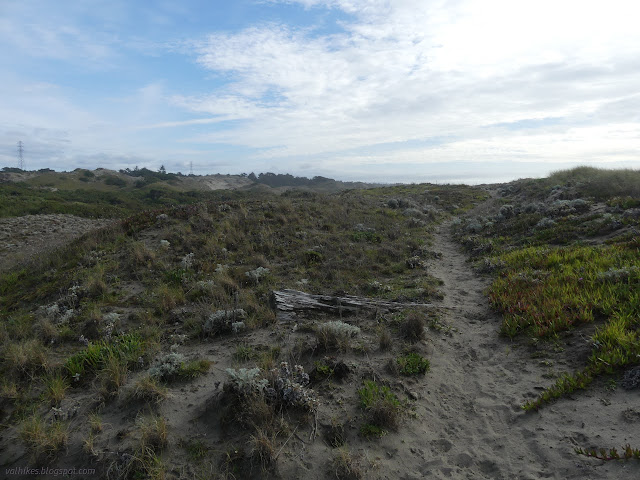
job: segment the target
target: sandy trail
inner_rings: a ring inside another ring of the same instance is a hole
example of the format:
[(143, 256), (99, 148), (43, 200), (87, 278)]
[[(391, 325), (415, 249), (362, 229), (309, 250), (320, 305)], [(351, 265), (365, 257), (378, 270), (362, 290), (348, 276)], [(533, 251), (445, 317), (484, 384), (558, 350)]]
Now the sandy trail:
[[(394, 457), (397, 478), (532, 479), (544, 478), (563, 479), (613, 479), (640, 478), (640, 461), (605, 462), (577, 455), (574, 451), (575, 446), (623, 447), (627, 442), (637, 446), (640, 435), (639, 409), (639, 392), (609, 391), (597, 387), (546, 407), (538, 413), (525, 413), (519, 406), (554, 380), (541, 377), (550, 368), (543, 358), (533, 359), (523, 342), (517, 343), (498, 337), (500, 317), (490, 311), (485, 291), (491, 280), (474, 275), (464, 255), (450, 237), (448, 223), (441, 226), (435, 236), (434, 250), (442, 253), (442, 257), (431, 262), (429, 273), (444, 281), (445, 298), (440, 302), (440, 320), (455, 330), (451, 336), (431, 330), (429, 336), (432, 343), (431, 371), (417, 389), (420, 397), (416, 411), (419, 421), (408, 421)], [(390, 464), (384, 470), (395, 470)]]

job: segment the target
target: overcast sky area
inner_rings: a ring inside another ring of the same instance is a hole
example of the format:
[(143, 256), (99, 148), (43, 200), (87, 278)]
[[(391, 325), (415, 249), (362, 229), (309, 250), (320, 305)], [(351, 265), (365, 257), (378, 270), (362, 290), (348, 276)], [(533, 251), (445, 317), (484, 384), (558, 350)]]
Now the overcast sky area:
[(17, 167), (17, 141), (23, 141), (26, 169), (125, 168), (143, 167), (188, 173), (192, 162), (194, 174), (268, 172), (380, 182), (445, 182), (482, 183), (548, 175), (552, 171), (577, 165), (640, 168), (640, 2), (632, 0), (232, 0), (135, 1), (126, 0), (0, 0), (0, 166)]

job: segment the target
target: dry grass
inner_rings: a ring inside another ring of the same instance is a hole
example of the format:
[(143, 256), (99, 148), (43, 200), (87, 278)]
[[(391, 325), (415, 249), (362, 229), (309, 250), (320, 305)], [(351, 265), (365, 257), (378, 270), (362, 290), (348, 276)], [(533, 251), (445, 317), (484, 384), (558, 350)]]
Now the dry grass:
[(14, 400), (20, 397), (19, 395), (17, 383), (6, 379), (3, 379), (0, 385), (0, 398), (8, 400)]
[(36, 334), (39, 339), (45, 343), (52, 343), (59, 339), (60, 334), (58, 329), (52, 321), (48, 319), (43, 319), (36, 323), (34, 329)]
[(148, 449), (154, 452), (164, 449), (168, 444), (168, 425), (165, 419), (157, 415), (152, 414), (138, 417), (136, 423), (140, 432), (140, 449), (144, 451)]
[(235, 410), (236, 420), (243, 425), (250, 426), (257, 428), (266, 428), (273, 425), (276, 420), (276, 415), (272, 406), (268, 404), (262, 395), (252, 395), (244, 399), (238, 409)]
[(153, 265), (156, 259), (156, 255), (154, 251), (150, 250), (144, 243), (140, 241), (136, 241), (131, 245), (130, 254), (130, 261), (137, 267), (145, 267), (149, 268)]
[(364, 474), (358, 458), (353, 455), (345, 448), (341, 448), (335, 455), (330, 466), (331, 472), (336, 479), (341, 480), (359, 480), (364, 478)]
[(92, 273), (88, 276), (86, 284), (89, 294), (93, 297), (101, 297), (105, 295), (108, 291), (108, 286), (105, 280), (106, 270), (103, 265), (97, 265)]
[(391, 349), (393, 344), (393, 340), (391, 335), (389, 331), (385, 327), (380, 331), (379, 338), (379, 347), (381, 351), (387, 351)]
[(50, 377), (46, 379), (46, 395), (49, 399), (53, 405), (58, 406), (61, 402), (65, 396), (66, 392), (69, 388), (69, 384), (67, 380), (59, 374)]
[(123, 359), (113, 354), (109, 354), (105, 360), (104, 366), (98, 376), (100, 383), (100, 394), (106, 399), (117, 396), (119, 390), (126, 382), (129, 372), (126, 360)]
[(130, 392), (130, 397), (135, 400), (149, 402), (157, 405), (167, 398), (168, 394), (168, 389), (164, 386), (155, 378), (148, 376), (144, 376), (138, 380)]
[(249, 442), (252, 461), (260, 465), (263, 472), (271, 471), (274, 469), (276, 462), (276, 439), (274, 435), (270, 436), (263, 429), (256, 429), (255, 434), (251, 435)]
[(424, 318), (420, 315), (413, 312), (409, 313), (404, 321), (401, 325), (401, 332), (404, 337), (408, 340), (414, 342), (422, 340), (425, 338), (425, 323)]
[(158, 306), (162, 312), (167, 312), (175, 308), (176, 306), (184, 304), (186, 300), (185, 293), (181, 287), (173, 286), (162, 284), (156, 289), (156, 293), (158, 300)]
[(328, 427), (326, 433), (326, 441), (332, 448), (336, 448), (344, 446), (345, 442), (345, 425), (336, 418), (332, 418), (331, 423)]
[(61, 422), (56, 421), (49, 425), (40, 417), (34, 415), (24, 422), (20, 433), (21, 437), (36, 458), (41, 456), (52, 457), (63, 447), (67, 444), (69, 435), (67, 426)]
[(46, 368), (47, 364), (47, 355), (46, 350), (40, 341), (36, 339), (31, 339), (16, 343), (12, 343), (7, 346), (4, 355), (4, 361), (9, 371), (19, 375), (31, 375), (37, 371)]
[(103, 423), (101, 418), (98, 414), (94, 412), (89, 415), (89, 420), (90, 430), (93, 434), (98, 433), (102, 432), (103, 428)]
[(85, 453), (93, 457), (97, 457), (98, 455), (97, 450), (96, 452), (94, 441), (95, 443), (95, 434), (92, 432), (90, 432), (87, 438), (84, 439), (82, 444), (82, 448)]
[(576, 187), (581, 194), (599, 199), (621, 196), (640, 197), (640, 170), (626, 169), (602, 169), (591, 167), (583, 166), (571, 169), (554, 172), (547, 180), (550, 185), (559, 184), (570, 184)]

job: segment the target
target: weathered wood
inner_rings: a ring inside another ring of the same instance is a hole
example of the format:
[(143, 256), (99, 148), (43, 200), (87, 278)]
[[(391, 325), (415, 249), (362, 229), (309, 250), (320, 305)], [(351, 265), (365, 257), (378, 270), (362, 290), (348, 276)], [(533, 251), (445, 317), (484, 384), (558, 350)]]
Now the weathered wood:
[(287, 319), (296, 312), (320, 312), (335, 315), (350, 315), (365, 311), (377, 310), (394, 311), (409, 307), (419, 307), (428, 308), (434, 305), (428, 304), (397, 302), (347, 295), (343, 296), (315, 295), (295, 290), (272, 291), (272, 305), (278, 313), (282, 312)]

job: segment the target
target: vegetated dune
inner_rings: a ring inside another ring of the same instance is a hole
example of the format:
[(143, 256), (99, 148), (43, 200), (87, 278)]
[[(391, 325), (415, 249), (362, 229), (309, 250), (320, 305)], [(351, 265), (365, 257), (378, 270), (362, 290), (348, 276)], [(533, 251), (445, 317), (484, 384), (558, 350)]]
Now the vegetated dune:
[(90, 170), (78, 168), (70, 172), (58, 172), (51, 169), (44, 169), (37, 171), (24, 171), (13, 168), (5, 168), (0, 173), (0, 183), (19, 183), (48, 190), (71, 190), (114, 191), (121, 192), (128, 189), (144, 189), (150, 187), (181, 191), (250, 190), (281, 192), (293, 189), (332, 193), (348, 189), (373, 188), (381, 186), (373, 183), (340, 181), (324, 177), (315, 177), (311, 179), (284, 174), (276, 174), (270, 173), (255, 175), (208, 174), (200, 175), (154, 171), (144, 168), (126, 169), (118, 171), (101, 168)]
[(253, 185), (255, 183), (243, 176), (219, 175), (206, 175), (202, 176), (188, 177), (183, 181), (185, 189), (192, 189), (225, 190), (229, 190), (247, 188)]
[[(0, 463), (6, 468), (42, 466), (96, 470), (91, 478), (588, 478), (634, 478), (640, 475), (638, 386), (640, 342), (637, 336), (639, 268), (639, 199), (631, 171), (627, 183), (614, 173), (581, 169), (546, 178), (485, 187), (414, 185), (350, 191), (331, 195), (292, 191), (279, 195), (217, 200), (143, 212), (88, 233), (50, 256), (44, 255), (0, 275), (0, 297), (2, 370)], [(288, 289), (319, 295), (331, 308), (284, 307), (273, 292)], [(615, 196), (602, 194), (602, 178), (616, 178)], [(350, 296), (365, 306), (360, 310), (351, 309)]]

